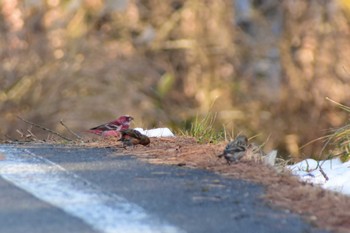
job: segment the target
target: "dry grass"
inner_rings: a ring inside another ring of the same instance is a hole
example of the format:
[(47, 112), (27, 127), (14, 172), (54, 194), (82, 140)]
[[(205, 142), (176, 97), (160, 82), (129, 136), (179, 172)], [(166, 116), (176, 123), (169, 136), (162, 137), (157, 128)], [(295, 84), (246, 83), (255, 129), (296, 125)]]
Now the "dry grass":
[[(327, 139), (325, 144), (323, 148), (326, 149), (327, 147), (331, 147), (329, 154), (331, 154), (328, 156), (332, 158), (336, 157), (339, 157), (343, 163), (350, 159), (350, 125), (348, 122), (347, 124), (339, 128), (333, 130), (330, 134), (325, 137)], [(327, 98), (327, 99), (348, 114), (350, 113), (350, 107), (347, 106), (337, 102), (329, 98)]]

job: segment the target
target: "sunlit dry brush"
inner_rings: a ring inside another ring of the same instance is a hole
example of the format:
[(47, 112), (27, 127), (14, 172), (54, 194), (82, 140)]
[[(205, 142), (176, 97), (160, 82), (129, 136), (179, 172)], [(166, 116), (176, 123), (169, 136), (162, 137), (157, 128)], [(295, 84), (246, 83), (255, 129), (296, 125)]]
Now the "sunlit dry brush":
[(190, 0), (164, 1), (132, 1), (119, 5), (112, 1), (91, 0), (87, 1), (76, 1), (76, 5), (61, 1), (38, 1), (1, 0), (0, 45), (2, 64), (0, 71), (0, 110), (3, 115), (0, 119), (2, 135), (17, 136), (14, 128), (21, 128), (24, 124), (16, 119), (17, 114), (32, 122), (37, 122), (61, 133), (65, 130), (59, 122), (62, 118), (76, 132), (86, 129), (86, 121), (94, 125), (124, 113), (132, 115), (147, 127), (163, 125), (182, 126), (186, 121), (195, 120), (196, 115), (206, 115), (209, 111), (218, 112), (216, 127), (262, 134), (261, 140), (272, 134), (266, 146), (270, 149), (278, 147), (283, 154), (299, 160), (303, 154), (308, 156), (319, 152), (323, 145), (317, 141), (301, 151), (301, 145), (326, 134), (323, 130), (341, 126), (347, 119), (347, 114), (331, 107), (324, 99), (326, 95), (349, 106), (350, 94), (346, 85), (350, 80), (349, 4), (345, 0), (321, 2), (287, 0), (280, 4), (272, 1), (255, 1), (245, 9), (239, 8), (239, 1), (218, 0), (214, 1)]

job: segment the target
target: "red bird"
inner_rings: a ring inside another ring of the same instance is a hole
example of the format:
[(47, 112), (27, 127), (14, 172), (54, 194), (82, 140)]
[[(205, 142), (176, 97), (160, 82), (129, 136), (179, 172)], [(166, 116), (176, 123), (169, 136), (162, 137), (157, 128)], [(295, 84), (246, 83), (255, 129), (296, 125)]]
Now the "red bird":
[(134, 118), (128, 115), (124, 115), (120, 117), (119, 118), (108, 123), (103, 124), (92, 128), (87, 131), (88, 132), (96, 134), (104, 137), (109, 136), (115, 136), (120, 137), (120, 131), (125, 130), (127, 130), (129, 127), (131, 122)]
[(132, 129), (125, 129), (127, 130), (122, 130), (121, 133), (122, 135), (120, 141), (122, 141), (124, 146), (131, 146), (139, 144), (146, 146), (147, 145), (150, 143), (150, 138), (145, 135), (141, 134), (139, 131)]

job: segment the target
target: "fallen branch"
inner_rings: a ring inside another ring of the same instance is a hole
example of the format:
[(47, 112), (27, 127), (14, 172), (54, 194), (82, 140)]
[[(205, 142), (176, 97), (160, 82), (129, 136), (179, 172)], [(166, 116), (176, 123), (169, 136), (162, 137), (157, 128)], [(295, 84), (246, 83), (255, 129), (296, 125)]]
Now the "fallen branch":
[(32, 122), (30, 122), (24, 119), (19, 116), (17, 116), (17, 118), (28, 124), (41, 129), (45, 131), (47, 131), (59, 137), (68, 141), (73, 141), (73, 140), (58, 133), (52, 130), (37, 124)]
[(77, 138), (80, 139), (82, 139), (82, 137), (77, 134), (68, 128), (69, 127), (65, 125), (63, 121), (64, 120), (60, 120), (60, 124), (65, 127), (65, 129)]

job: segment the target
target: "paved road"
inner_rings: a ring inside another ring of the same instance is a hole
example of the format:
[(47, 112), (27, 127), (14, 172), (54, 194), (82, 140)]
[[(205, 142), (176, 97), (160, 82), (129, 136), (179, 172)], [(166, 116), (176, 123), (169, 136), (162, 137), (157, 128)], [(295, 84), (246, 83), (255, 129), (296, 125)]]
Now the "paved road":
[(219, 233), (227, 232), (262, 233), (327, 232), (314, 228), (306, 223), (298, 216), (285, 211), (268, 207), (260, 198), (264, 190), (261, 186), (240, 180), (227, 179), (206, 171), (170, 166), (146, 164), (132, 156), (123, 156), (109, 149), (94, 149), (47, 145), (19, 146), (0, 145), (1, 158), (0, 163), (0, 233), (41, 232), (158, 232)]

